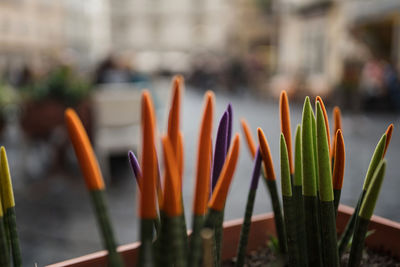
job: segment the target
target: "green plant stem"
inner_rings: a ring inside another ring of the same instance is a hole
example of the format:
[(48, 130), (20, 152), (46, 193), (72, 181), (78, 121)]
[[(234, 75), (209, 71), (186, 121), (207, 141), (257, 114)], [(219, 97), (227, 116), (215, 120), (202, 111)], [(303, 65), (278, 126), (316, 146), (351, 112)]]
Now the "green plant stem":
[(353, 233), (357, 218), (360, 208), (363, 203), (365, 195), (368, 189), (374, 174), (383, 156), (387, 137), (384, 133), (376, 146), (376, 147), (372, 156), (364, 181), (363, 189), (359, 197), (356, 208), (350, 219), (347, 224), (345, 230), (342, 234), (338, 244), (339, 248), (339, 257), (343, 254), (347, 247), (349, 241)]
[(372, 217), (373, 213), (379, 194), (384, 177), (386, 168), (386, 160), (381, 160), (374, 173), (367, 191), (358, 213), (357, 212), (357, 217), (353, 236), (353, 240), (351, 248), (349, 262), (348, 266), (351, 267), (359, 266), (366, 236), (370, 219)]
[(157, 266), (169, 267), (173, 266), (173, 257), (171, 249), (171, 242), (169, 234), (169, 229), (171, 228), (170, 221), (163, 211), (160, 211), (161, 226), (159, 234), (156, 243), (156, 260)]
[[(204, 227), (205, 228), (209, 228), (214, 230), (214, 242), (213, 246), (214, 266), (217, 267), (221, 266), (220, 257), (220, 246), (217, 244), (221, 244), (222, 232), (222, 228), (216, 227), (221, 224), (222, 224), (223, 220), (223, 215), (222, 211), (219, 211), (209, 208), (205, 218)], [(217, 240), (220, 239), (219, 241)]]
[(302, 176), (303, 172), (302, 165), (302, 152), (301, 131), (301, 127), (299, 124), (296, 129), (295, 142), (295, 167), (293, 183), (293, 199), (295, 207), (296, 217), (297, 219), (295, 220), (297, 232), (297, 242), (299, 253), (299, 259), (298, 266), (302, 267), (307, 265), (308, 262), (307, 257), (306, 228), (305, 230), (304, 204), (302, 190), (303, 185), (302, 184), (303, 177)]
[(188, 257), (188, 266), (194, 267), (198, 267), (200, 264), (201, 259), (202, 255), (202, 246), (201, 231), (203, 228), (204, 220), (204, 216), (202, 215), (198, 215), (194, 214), (193, 217), (192, 232), (190, 238), (190, 247)]
[(216, 250), (215, 252), (216, 262), (215, 266), (217, 267), (221, 266), (222, 245), (223, 231), (224, 208), (220, 213), (217, 219), (214, 230), (215, 236), (215, 244)]
[(139, 250), (138, 262), (137, 266), (140, 267), (155, 267), (154, 258), (154, 249), (152, 240), (153, 238), (153, 233), (154, 219), (143, 219), (143, 217), (140, 221), (140, 236), (141, 244)]
[(279, 244), (280, 251), (282, 254), (286, 254), (287, 252), (286, 235), (283, 218), (281, 206), (279, 199), (276, 182), (275, 180), (266, 179), (263, 173), (264, 179), (263, 179), (266, 183), (267, 187), (270, 194), (271, 201), (274, 214), (274, 218)]
[(16, 208), (12, 207), (6, 210), (5, 215), (5, 219), (7, 222), (9, 230), (9, 233), (11, 245), (12, 254), (14, 267), (18, 267), (22, 266), (22, 261), (20, 248), (18, 234), (17, 230), (16, 217), (15, 209)]
[(8, 267), (10, 266), (9, 247), (7, 239), (6, 231), (4, 225), (4, 217), (1, 216), (0, 219), (0, 266)]
[(114, 267), (119, 267), (124, 266), (122, 259), (120, 255), (117, 251), (117, 247), (114, 236), (106, 204), (104, 197), (104, 190), (93, 190), (90, 191), (93, 203), (95, 207), (96, 214), (98, 223), (103, 239), (103, 244), (105, 248), (106, 248), (108, 252), (109, 266)]
[(321, 227), (322, 237), (323, 259), (324, 267), (331, 267), (329, 266), (338, 267), (339, 265), (339, 259), (337, 245), (337, 241), (336, 224), (333, 201), (320, 201), (320, 210), (321, 214), (320, 219), (321, 219), (320, 223)]
[(296, 215), (296, 220), (294, 220), (295, 227), (297, 234), (297, 243), (299, 254), (299, 259), (298, 266), (307, 266), (307, 251), (306, 234), (305, 223), (304, 208), (304, 204), (302, 192), (302, 186), (293, 185), (293, 197), (294, 211)]
[(335, 216), (334, 198), (332, 182), (332, 170), (330, 164), (330, 158), (328, 140), (324, 116), (320, 103), (317, 101), (316, 106), (317, 119), (316, 123), (317, 129), (317, 149), (316, 154), (317, 154), (319, 189), (319, 197), (320, 199), (319, 204), (321, 237), (323, 252), (323, 264), (327, 267), (339, 267), (339, 260), (337, 246), (336, 221)]
[(157, 218), (153, 220), (154, 228), (156, 232), (157, 237), (159, 236), (161, 229), (161, 223), (160, 218), (158, 215)]
[(355, 209), (346, 226), (344, 231), (341, 236), (339, 240), (338, 245), (339, 258), (341, 258), (341, 257), (346, 250), (347, 247), (353, 233), (356, 221), (356, 217), (359, 211), (361, 204), (362, 203), (365, 196), (366, 192), (367, 191), (363, 190), (360, 195)]
[(305, 219), (306, 223), (305, 228), (306, 228), (308, 259), (309, 266), (322, 266), (322, 256), (321, 243), (318, 210), (317, 196), (305, 196), (303, 195), (305, 215)]
[(337, 217), (338, 209), (339, 203), (340, 205), (341, 189), (333, 189), (334, 197), (334, 204), (335, 214), (335, 218)]
[(187, 240), (186, 236), (186, 232), (183, 236), (182, 230), (183, 226), (182, 225), (182, 216), (174, 216), (172, 217), (168, 217), (170, 227), (169, 228), (169, 242), (172, 242), (172, 251), (171, 251), (174, 258), (174, 267), (186, 267), (187, 259), (187, 251), (185, 248)]
[(185, 214), (184, 209), (185, 211), (184, 207), (183, 196), (181, 200), (182, 204), (182, 215), (180, 217), (181, 223), (180, 223), (182, 231), (182, 235), (184, 238), (184, 248), (187, 254), (188, 248), (188, 243), (187, 228)]
[(357, 267), (360, 265), (364, 243), (370, 220), (358, 216), (357, 220), (356, 221), (356, 227), (357, 231), (355, 232), (354, 233), (353, 240), (353, 244), (358, 244), (358, 246), (352, 246), (351, 249), (350, 256), (348, 264), (348, 267)]
[(283, 200), (285, 226), (287, 237), (288, 256), (289, 262), (289, 266), (299, 266), (300, 259), (299, 254), (298, 245), (296, 224), (295, 221), (297, 220), (296, 215), (293, 197), (286, 196), (282, 196)]
[(239, 244), (237, 252), (237, 260), (235, 265), (236, 267), (240, 267), (244, 266), (245, 259), (248, 240), (251, 224), (251, 219), (253, 212), (254, 205), (256, 193), (256, 189), (250, 189), (248, 195), (244, 219), (241, 230)]

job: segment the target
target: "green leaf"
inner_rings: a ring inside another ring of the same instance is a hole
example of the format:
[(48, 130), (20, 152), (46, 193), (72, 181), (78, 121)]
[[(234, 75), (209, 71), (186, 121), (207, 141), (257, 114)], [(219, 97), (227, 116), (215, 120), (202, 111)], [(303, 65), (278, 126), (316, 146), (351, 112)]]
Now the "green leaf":
[(385, 174), (386, 164), (386, 160), (381, 160), (381, 161), (376, 170), (373, 176), (370, 186), (369, 186), (359, 212), (359, 216), (366, 219), (370, 219), (373, 213), (380, 190), (383, 180)]
[(287, 148), (285, 140), (283, 133), (281, 133), (280, 144), (281, 164), (281, 179), (282, 195), (285, 196), (291, 197), (292, 195), (292, 188), (291, 184), (290, 171), (288, 155)]
[(317, 134), (317, 152), (318, 168), (319, 192), (321, 201), (332, 201), (334, 200), (332, 184), (332, 177), (330, 161), (329, 148), (324, 117), (323, 112), (321, 106), (319, 102), (317, 102), (316, 105), (317, 114), (316, 118)]
[(375, 171), (383, 156), (385, 146), (387, 137), (385, 132), (385, 134), (383, 134), (376, 147), (370, 162), (364, 181), (363, 190), (367, 191), (373, 177)]
[(302, 123), (302, 148), (303, 182), (303, 195), (308, 196), (316, 196), (317, 189), (316, 188), (316, 175), (314, 163), (313, 140), (312, 122), (313, 118), (311, 114), (312, 110), (309, 97), (306, 97), (303, 108)]
[(293, 182), (294, 186), (302, 186), (302, 178), (303, 180), (302, 174), (303, 170), (302, 169), (302, 152), (301, 147), (302, 149), (301, 138), (301, 128), (300, 124), (299, 124), (296, 129), (295, 144), (295, 165), (294, 178)]

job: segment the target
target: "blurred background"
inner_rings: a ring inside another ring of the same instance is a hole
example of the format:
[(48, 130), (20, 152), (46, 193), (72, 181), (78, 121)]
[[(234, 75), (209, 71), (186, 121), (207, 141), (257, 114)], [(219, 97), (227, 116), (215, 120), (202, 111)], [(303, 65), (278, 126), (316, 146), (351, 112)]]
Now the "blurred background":
[[(167, 111), (169, 105), (172, 74), (181, 74), (185, 77), (186, 87), (182, 112), (182, 128), (185, 135), (185, 169), (184, 192), (186, 218), (190, 221), (195, 163), (203, 95), (207, 89), (215, 90), (216, 96), (215, 126), (230, 101), (234, 109), (234, 131), (240, 131), (239, 118), (246, 118), (255, 134), (257, 127), (263, 127), (271, 146), (276, 171), (279, 166), (279, 118), (277, 98), (282, 89), (287, 90), (291, 102), (292, 130), (300, 122), (302, 102), (306, 95), (323, 97), (330, 117), (333, 105), (342, 107), (344, 136), (347, 153), (342, 203), (355, 206), (373, 149), (388, 125), (393, 122), (395, 126), (391, 144), (387, 154), (388, 166), (382, 194), (375, 213), (400, 222), (400, 203), (398, 195), (400, 166), (396, 162), (400, 156), (400, 135), (398, 130), (400, 105), (400, 2), (396, 0), (171, 0), (2, 0), (0, 4), (0, 144), (6, 146), (13, 178), (18, 226), (25, 266), (41, 266), (101, 250), (101, 243), (87, 192), (63, 124), (63, 112), (66, 107), (74, 107), (80, 115), (93, 143), (107, 183), (107, 194), (117, 238), (122, 245), (138, 240), (137, 199), (136, 185), (127, 160), (127, 150), (140, 153), (140, 90), (147, 87), (152, 93), (157, 111), (159, 132), (165, 132)], [(242, 137), (241, 155), (227, 204), (226, 219), (242, 218), (252, 165), (246, 146)], [(268, 194), (262, 184), (257, 195), (255, 213), (272, 211)]]

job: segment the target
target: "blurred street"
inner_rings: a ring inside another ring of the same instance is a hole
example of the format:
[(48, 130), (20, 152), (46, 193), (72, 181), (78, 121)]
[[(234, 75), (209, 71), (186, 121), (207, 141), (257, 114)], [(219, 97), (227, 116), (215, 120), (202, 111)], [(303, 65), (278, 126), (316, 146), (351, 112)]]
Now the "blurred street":
[[(70, 148), (68, 154), (70, 159), (68, 165), (63, 168), (49, 168), (46, 172), (34, 171), (30, 167), (32, 160), (46, 166), (52, 157), (44, 143), (33, 143), (25, 140), (16, 123), (11, 122), (0, 140), (7, 148), (14, 185), (18, 226), (21, 241), (24, 266), (31, 266), (35, 263), (41, 266), (94, 252), (102, 248), (89, 196), (85, 189), (83, 179), (78, 167), (74, 163), (74, 156)], [(343, 130), (346, 149), (346, 168), (341, 203), (354, 206), (358, 197), (371, 156), (377, 142), (388, 125), (393, 122), (395, 126), (391, 143), (386, 157), (388, 161), (387, 172), (375, 213), (393, 220), (400, 221), (400, 203), (398, 197), (400, 165), (396, 163), (400, 156), (399, 114), (350, 114), (343, 112)], [(230, 95), (217, 91), (213, 132), (215, 136), (217, 122), (230, 101), (234, 110), (234, 132), (242, 133), (240, 159), (227, 202), (225, 219), (233, 219), (243, 216), (246, 197), (252, 170), (252, 164), (240, 126), (240, 118), (246, 118), (256, 138), (256, 127), (261, 127), (267, 136), (274, 159), (275, 172), (279, 178), (279, 138), (280, 130), (278, 100), (267, 100), (245, 93)], [(120, 244), (132, 243), (138, 239), (137, 198), (136, 185), (125, 154), (112, 158), (112, 179), (107, 188), (108, 201), (117, 238)], [(183, 197), (185, 202), (186, 219), (190, 221), (191, 214), (194, 170), (203, 97), (204, 91), (186, 87), (183, 101), (182, 128), (185, 138), (185, 168)], [(158, 128), (161, 133), (165, 131), (166, 105), (169, 105), (170, 79), (154, 82), (152, 92), (158, 115)], [(255, 206), (255, 214), (271, 211), (270, 200), (264, 184), (260, 183)], [(300, 122), (302, 103), (291, 103), (292, 135), (296, 126)], [(333, 107), (327, 107), (329, 117)]]

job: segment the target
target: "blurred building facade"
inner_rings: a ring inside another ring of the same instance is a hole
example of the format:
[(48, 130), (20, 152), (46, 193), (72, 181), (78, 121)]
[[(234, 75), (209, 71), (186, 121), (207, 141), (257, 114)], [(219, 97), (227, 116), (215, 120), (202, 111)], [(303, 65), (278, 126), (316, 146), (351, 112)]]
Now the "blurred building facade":
[(63, 21), (63, 31), (65, 38), (66, 56), (71, 58), (76, 64), (82, 67), (90, 67), (101, 59), (106, 57), (110, 51), (111, 47), (110, 12), (109, 0), (87, 0), (83, 1), (79, 0), (63, 0), (63, 7), (64, 12)]
[(257, 89), (265, 89), (266, 82), (276, 69), (278, 33), (279, 32), (278, 17), (276, 13), (277, 5), (278, 1), (270, 0), (237, 0), (232, 2), (234, 18), (229, 29), (229, 37), (230, 39), (229, 46), (226, 47), (229, 52), (229, 56), (234, 58), (239, 58), (243, 60), (247, 71), (248, 86)]
[(398, 67), (400, 62), (400, 2), (396, 0), (373, 0), (363, 1), (355, 0), (351, 1), (333, 0), (285, 0), (280, 2), (279, 13), (280, 17), (278, 67), (277, 73), (272, 81), (272, 87), (276, 92), (284, 87), (290, 91), (295, 91), (299, 94), (309, 92), (316, 94), (327, 95), (337, 86), (346, 83), (358, 83), (362, 65), (371, 58), (378, 57)]
[(60, 1), (42, 0), (36, 0), (26, 1), (18, 0), (16, 1), (10, 0), (0, 2), (0, 66), (2, 73), (9, 72), (16, 68), (21, 68), (26, 64), (34, 65), (38, 68), (42, 68), (47, 63), (48, 59), (60, 52), (64, 44), (63, 27), (63, 10)]
[(133, 59), (135, 67), (142, 71), (150, 72), (160, 70), (168, 70), (174, 72), (182, 72), (187, 70), (190, 64), (190, 59), (193, 55), (206, 51), (211, 51), (215, 53), (223, 53), (227, 42), (227, 28), (231, 19), (229, 2), (224, 0), (206, 0), (202, 1), (190, 0), (174, 0), (168, 1), (146, 0), (115, 0), (111, 6), (111, 29), (112, 51), (116, 53), (126, 53)]

